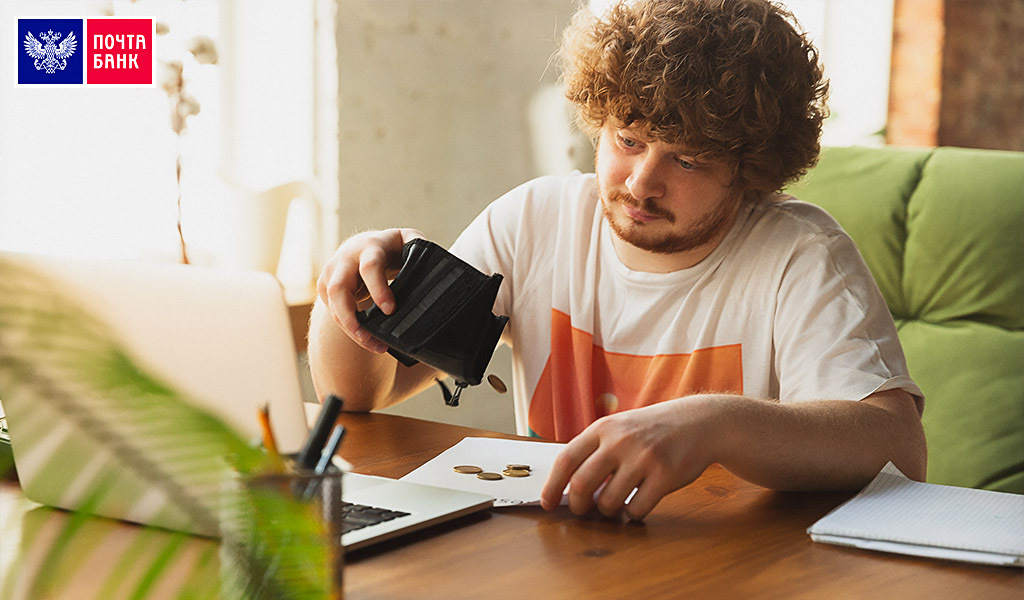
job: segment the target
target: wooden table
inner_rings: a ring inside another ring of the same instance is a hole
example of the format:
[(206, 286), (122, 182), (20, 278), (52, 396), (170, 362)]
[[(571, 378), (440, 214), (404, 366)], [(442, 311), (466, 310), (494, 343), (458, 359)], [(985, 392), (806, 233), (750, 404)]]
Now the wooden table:
[[(814, 543), (805, 532), (807, 527), (850, 496), (846, 493), (775, 493), (745, 482), (714, 465), (693, 484), (665, 498), (642, 524), (597, 517), (576, 517), (564, 507), (549, 513), (533, 506), (495, 509), (349, 554), (346, 558), (344, 595), (348, 600), (455, 598), (492, 599), (599, 598), (957, 598), (1024, 598), (1024, 569), (980, 566), (856, 550)], [(340, 418), (349, 430), (342, 453), (359, 472), (399, 478), (466, 436), (510, 437), (501, 434), (381, 414), (347, 414)], [(101, 571), (118, 564), (143, 574), (124, 573), (123, 580), (142, 579), (146, 569), (117, 556), (137, 546), (138, 527), (96, 519), (126, 538), (119, 547), (113, 540), (106, 560), (87, 568), (69, 556), (50, 564), (66, 577), (80, 577), (73, 587), (83, 598), (102, 597), (90, 592), (112, 584), (93, 581)], [(43, 551), (18, 542), (25, 529), (39, 530), (37, 523), (17, 526), (18, 515), (34, 513), (10, 483), (0, 488), (1, 555), (5, 578), (11, 577), (12, 565), (31, 568), (20, 556)], [(190, 537), (174, 576), (198, 592), (217, 588), (216, 543)], [(145, 597), (180, 597), (181, 590), (165, 580), (152, 583)], [(66, 513), (37, 508), (49, 519), (70, 518)], [(3, 597), (13, 597), (9, 580), (3, 583)]]
[(288, 306), (289, 319), (291, 326), (294, 347), (297, 353), (306, 352), (310, 317), (312, 309), (312, 303), (303, 303)]

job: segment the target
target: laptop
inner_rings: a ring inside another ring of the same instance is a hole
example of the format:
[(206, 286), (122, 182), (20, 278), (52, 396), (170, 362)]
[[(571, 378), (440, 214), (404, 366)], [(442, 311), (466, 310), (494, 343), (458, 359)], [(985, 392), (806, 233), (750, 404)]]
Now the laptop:
[[(44, 256), (0, 251), (0, 272), (13, 266), (45, 277), (61, 295), (101, 323), (131, 360), (146, 373), (178, 390), (248, 440), (260, 440), (259, 409), (268, 405), (278, 449), (284, 454), (298, 452), (309, 432), (288, 313), (280, 283), (268, 273), (191, 266)], [(168, 500), (158, 491), (138, 490), (146, 482), (133, 481), (113, 452), (76, 434), (61, 415), (46, 413), (48, 403), (26, 401), (24, 388), (0, 380), (0, 400), (6, 413), (15, 464), (24, 495), (37, 503), (72, 510), (86, 509), (93, 514), (202, 535), (216, 534), (182, 510), (167, 510)], [(342, 543), (349, 551), (491, 507), (494, 498), (480, 494), (348, 472), (343, 475), (343, 500), (356, 508), (373, 507), (369, 512), (388, 518), (375, 524), (362, 517), (355, 526), (343, 528)], [(95, 476), (111, 468), (120, 479), (99, 505), (86, 503), (80, 480)]]

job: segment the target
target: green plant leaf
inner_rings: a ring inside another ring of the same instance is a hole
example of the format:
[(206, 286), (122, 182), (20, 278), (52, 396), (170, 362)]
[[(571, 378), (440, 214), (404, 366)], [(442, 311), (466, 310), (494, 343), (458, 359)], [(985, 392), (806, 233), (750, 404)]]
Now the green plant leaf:
[[(53, 493), (78, 497), (77, 504), (98, 513), (138, 510), (144, 521), (193, 523), (196, 530), (217, 534), (221, 537), (222, 559), (239, 597), (298, 598), (327, 595), (335, 562), (327, 530), (312, 506), (279, 491), (250, 483), (280, 467), (273, 459), (245, 442), (236, 432), (168, 385), (142, 371), (111, 335), (111, 328), (79, 309), (44, 277), (19, 263), (0, 259), (0, 396), (9, 414), (29, 415), (17, 423), (17, 461), (32, 461), (45, 467)], [(36, 576), (47, 579), (82, 524), (71, 518)], [(158, 554), (137, 585), (140, 597), (157, 580), (173, 555), (173, 543)]]

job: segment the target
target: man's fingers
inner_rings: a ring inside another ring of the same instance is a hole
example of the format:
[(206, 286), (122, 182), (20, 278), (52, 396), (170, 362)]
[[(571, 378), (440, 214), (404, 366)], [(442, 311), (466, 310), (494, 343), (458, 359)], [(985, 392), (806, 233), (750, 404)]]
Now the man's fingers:
[(563, 494), (573, 475), (586, 458), (598, 448), (598, 441), (595, 436), (587, 434), (590, 432), (585, 431), (569, 442), (555, 460), (541, 494), (541, 504), (544, 509), (551, 510), (560, 504)]
[(369, 231), (355, 235), (342, 243), (325, 266), (317, 282), (317, 294), (337, 325), (351, 339), (365, 349), (379, 354), (387, 351), (387, 345), (374, 337), (358, 322), (357, 313), (361, 306), (365, 307), (367, 299), (371, 300), (386, 314), (393, 314), (395, 307), (394, 295), (388, 284), (388, 279), (396, 273), (399, 266), (403, 244), (413, 238), (422, 237), (422, 233), (414, 229), (391, 229), (380, 231)]
[(556, 506), (568, 484), (568, 503), (571, 511), (575, 514), (584, 514), (593, 508), (595, 495), (619, 466), (618, 457), (600, 448), (600, 438), (589, 428), (579, 435), (570, 442), (556, 460), (542, 496), (542, 505), (546, 508)]
[(360, 254), (359, 267), (359, 275), (372, 300), (386, 314), (391, 314), (395, 309), (394, 296), (388, 284), (387, 275), (387, 256), (381, 248), (367, 248)]
[(589, 456), (570, 478), (568, 499), (570, 509), (574, 514), (581, 515), (590, 511), (595, 506), (595, 497), (600, 489), (613, 477), (618, 464), (614, 457), (605, 452), (598, 451)]
[(387, 351), (387, 345), (370, 335), (368, 331), (363, 328), (356, 317), (356, 298), (352, 295), (343, 291), (326, 294), (327, 299), (325, 303), (333, 319), (347, 336), (366, 350), (379, 354)]
[(648, 480), (640, 483), (636, 488), (636, 492), (625, 507), (624, 511), (627, 517), (635, 521), (643, 520), (650, 513), (665, 494), (664, 486), (655, 480)]
[(319, 297), (341, 330), (351, 339), (365, 349), (375, 353), (383, 353), (387, 348), (386, 344), (372, 337), (360, 324), (356, 316), (358, 298), (356, 297), (363, 288), (359, 273), (342, 261), (332, 268), (326, 269), (319, 279), (317, 285)]
[(627, 499), (631, 493), (643, 483), (643, 473), (634, 468), (629, 468), (625, 465), (621, 465), (598, 493), (596, 500), (598, 510), (605, 516), (615, 516), (622, 511)]

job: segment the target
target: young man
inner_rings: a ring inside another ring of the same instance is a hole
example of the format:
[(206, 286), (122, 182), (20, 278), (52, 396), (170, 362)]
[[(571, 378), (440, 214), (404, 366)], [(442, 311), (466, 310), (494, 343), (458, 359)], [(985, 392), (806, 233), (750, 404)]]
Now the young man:
[[(584, 9), (566, 31), (562, 53), (567, 94), (597, 144), (596, 174), (544, 178), (526, 183), (493, 203), (464, 231), (451, 250), (484, 272), (504, 274), (494, 312), (511, 316), (503, 340), (512, 346), (518, 431), (568, 442), (544, 488), (543, 507), (553, 509), (568, 484), (570, 510), (643, 518), (664, 495), (690, 483), (715, 461), (751, 482), (778, 489), (856, 488), (865, 484), (890, 460), (911, 478), (924, 479), (926, 454), (922, 425), (923, 395), (908, 375), (891, 316), (853, 242), (825, 212), (777, 192), (816, 161), (827, 88), (814, 50), (783, 10), (765, 0), (628, 0), (597, 16)], [(359, 234), (343, 243), (322, 273), (311, 329), (310, 360), (317, 391), (344, 395), (348, 409), (367, 410), (398, 402), (430, 384), (435, 373), (422, 364), (406, 369), (384, 353), (385, 347), (359, 327), (354, 313), (372, 299), (387, 313), (395, 307), (387, 282), (394, 274), (402, 243), (421, 234), (410, 228)]]

